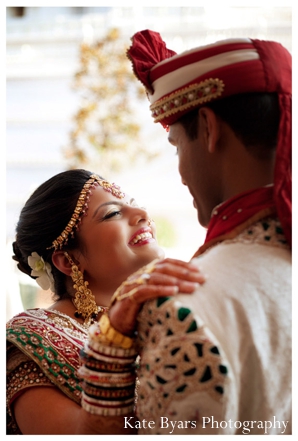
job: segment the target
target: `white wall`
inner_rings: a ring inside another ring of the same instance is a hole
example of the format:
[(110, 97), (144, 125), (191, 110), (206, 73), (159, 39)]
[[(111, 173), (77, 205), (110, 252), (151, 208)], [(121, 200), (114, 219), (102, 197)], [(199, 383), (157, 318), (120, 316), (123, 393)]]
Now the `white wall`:
[[(67, 145), (69, 132), (72, 127), (71, 119), (78, 104), (78, 97), (71, 87), (72, 79), (78, 65), (78, 51), (80, 42), (99, 38), (110, 27), (119, 27), (128, 45), (130, 36), (138, 30), (148, 28), (158, 31), (167, 42), (168, 47), (179, 52), (188, 48), (222, 38), (244, 36), (278, 40), (291, 51), (292, 46), (291, 25), (291, 7), (270, 8), (266, 7), (239, 8), (181, 7), (176, 8), (138, 7), (75, 8), (67, 7), (28, 7), (24, 16), (16, 18), (7, 12), (6, 116), (6, 191), (7, 203), (6, 242), (12, 241), (19, 211), (32, 190), (46, 179), (67, 168), (61, 149)], [(155, 162), (124, 171), (113, 179), (151, 211), (153, 217), (160, 213), (170, 219), (177, 233), (176, 247), (167, 251), (168, 255), (185, 259), (189, 259), (204, 239), (205, 232), (199, 225), (189, 192), (181, 184), (177, 168), (177, 158), (172, 147), (167, 143), (167, 136), (161, 126), (152, 123), (148, 107), (144, 105), (139, 107), (139, 117), (143, 127), (144, 143), (160, 150), (161, 155)]]

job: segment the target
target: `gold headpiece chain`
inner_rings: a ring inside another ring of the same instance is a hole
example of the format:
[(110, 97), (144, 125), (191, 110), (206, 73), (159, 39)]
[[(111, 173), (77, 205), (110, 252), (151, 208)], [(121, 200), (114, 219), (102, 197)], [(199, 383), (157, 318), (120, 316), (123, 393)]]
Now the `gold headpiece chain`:
[(82, 217), (86, 212), (88, 208), (88, 202), (91, 191), (93, 189), (98, 185), (102, 187), (106, 191), (111, 193), (115, 196), (120, 199), (124, 198), (125, 194), (121, 190), (119, 186), (113, 183), (111, 184), (107, 181), (100, 178), (96, 175), (92, 173), (89, 178), (84, 185), (82, 190), (79, 196), (75, 209), (72, 215), (70, 220), (65, 228), (59, 236), (53, 241), (51, 246), (48, 249), (54, 248), (56, 250), (61, 249), (68, 242), (69, 236), (74, 237), (74, 229), (77, 230)]

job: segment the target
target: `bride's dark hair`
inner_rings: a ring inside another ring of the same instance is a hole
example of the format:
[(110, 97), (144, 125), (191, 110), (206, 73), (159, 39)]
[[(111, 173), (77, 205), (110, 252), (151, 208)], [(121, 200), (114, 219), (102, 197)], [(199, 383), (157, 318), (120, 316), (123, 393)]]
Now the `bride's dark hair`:
[[(54, 277), (55, 289), (55, 293), (58, 298), (62, 298), (67, 295), (65, 284), (66, 276), (57, 269), (52, 263), (52, 256), (54, 249), (50, 248), (53, 242), (62, 232), (70, 220), (76, 206), (77, 200), (84, 185), (92, 173), (82, 169), (76, 169), (62, 172), (54, 176), (39, 186), (29, 198), (22, 209), (16, 229), (16, 239), (13, 245), (14, 254), (13, 259), (17, 261), (19, 269), (31, 277), (31, 269), (28, 264), (28, 257), (33, 252), (37, 253), (47, 262), (51, 264), (52, 272)], [(67, 250), (79, 247), (78, 237), (75, 234), (67, 243)]]

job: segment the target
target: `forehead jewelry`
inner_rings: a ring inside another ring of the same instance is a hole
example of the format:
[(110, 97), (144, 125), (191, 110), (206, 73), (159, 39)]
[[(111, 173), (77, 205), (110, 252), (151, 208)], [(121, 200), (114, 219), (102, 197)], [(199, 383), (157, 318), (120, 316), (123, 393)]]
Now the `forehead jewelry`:
[(68, 243), (69, 236), (74, 237), (75, 231), (73, 230), (77, 230), (81, 221), (82, 216), (87, 214), (88, 204), (91, 194), (91, 190), (96, 188), (96, 186), (100, 186), (106, 191), (112, 193), (116, 197), (120, 199), (125, 198), (125, 193), (122, 192), (119, 186), (113, 183), (112, 184), (107, 181), (100, 178), (96, 175), (92, 174), (86, 182), (83, 187), (80, 194), (74, 211), (72, 215), (70, 220), (65, 228), (57, 238), (53, 241), (51, 246), (48, 249), (54, 248), (55, 251), (61, 248)]

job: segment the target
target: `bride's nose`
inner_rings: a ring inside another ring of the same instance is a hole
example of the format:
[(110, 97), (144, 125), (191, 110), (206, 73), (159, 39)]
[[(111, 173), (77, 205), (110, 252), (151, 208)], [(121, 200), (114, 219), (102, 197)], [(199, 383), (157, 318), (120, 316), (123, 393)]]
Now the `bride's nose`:
[(143, 221), (146, 222), (150, 221), (149, 220), (149, 216), (145, 208), (141, 207), (132, 207), (131, 206), (132, 210), (130, 217), (130, 222), (132, 225), (136, 225)]

